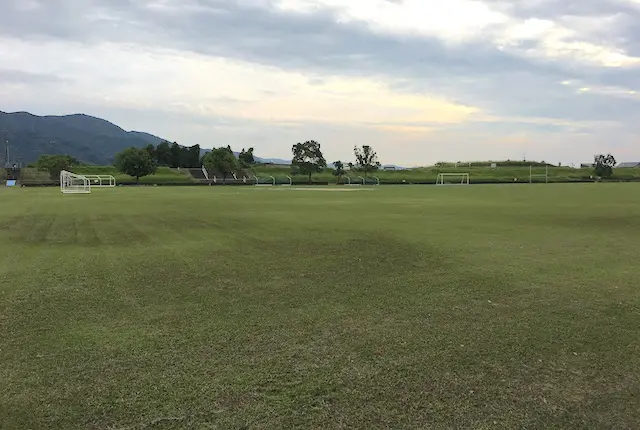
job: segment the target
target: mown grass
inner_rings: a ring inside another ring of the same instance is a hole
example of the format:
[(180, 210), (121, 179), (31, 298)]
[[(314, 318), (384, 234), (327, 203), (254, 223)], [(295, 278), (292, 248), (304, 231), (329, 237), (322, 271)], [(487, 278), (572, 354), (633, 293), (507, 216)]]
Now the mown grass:
[(336, 192), (254, 187), (126, 188), (93, 191), (91, 195), (65, 196), (52, 189), (14, 189), (1, 191), (0, 246), (0, 429), (163, 428), (638, 428), (640, 424), (640, 297), (638, 293), (640, 218), (637, 184), (553, 184), (547, 185), (444, 187), (377, 187), (372, 191)]

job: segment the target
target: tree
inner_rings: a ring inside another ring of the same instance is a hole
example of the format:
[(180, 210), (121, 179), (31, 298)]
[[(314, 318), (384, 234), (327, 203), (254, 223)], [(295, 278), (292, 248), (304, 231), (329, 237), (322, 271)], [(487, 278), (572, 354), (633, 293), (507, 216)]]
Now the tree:
[(354, 147), (354, 153), (356, 158), (356, 162), (355, 164), (357, 169), (363, 171), (365, 180), (366, 182), (367, 174), (370, 172), (376, 171), (381, 165), (379, 161), (376, 153), (371, 146), (363, 145), (362, 148)]
[(337, 177), (339, 182), (341, 177), (345, 175), (345, 171), (343, 163), (340, 161), (336, 161), (332, 164), (334, 164), (334, 168), (333, 175)]
[(171, 155), (170, 152), (171, 150), (169, 142), (163, 141), (156, 147), (155, 152), (155, 160), (159, 166), (169, 166), (170, 164)]
[(253, 154), (254, 148), (252, 147), (247, 150), (246, 152), (244, 148), (243, 148), (238, 157), (240, 164), (242, 168), (248, 168), (255, 164), (255, 160)]
[(605, 155), (599, 154), (594, 157), (594, 172), (596, 176), (604, 178), (608, 178), (612, 177), (613, 173), (613, 167), (615, 166), (616, 162), (615, 158), (610, 154)]
[(144, 148), (152, 159), (153, 160), (157, 162), (156, 149), (153, 144), (148, 144), (148, 145), (144, 147)]
[(309, 184), (311, 181), (311, 177), (312, 173), (321, 172), (326, 168), (326, 162), (321, 151), (320, 144), (313, 140), (302, 143), (298, 143), (292, 147), (293, 156), (292, 163), (292, 172), (294, 175), (299, 174), (303, 174), (308, 175)]
[(136, 182), (139, 183), (140, 178), (148, 175), (153, 174), (157, 171), (157, 165), (146, 150), (141, 148), (135, 148), (131, 147), (116, 154), (115, 165), (118, 170), (123, 173), (136, 178)]
[(174, 141), (171, 145), (169, 152), (169, 164), (168, 162), (169, 167), (176, 168), (181, 167), (182, 155), (182, 147)]
[(218, 172), (223, 175), (223, 180), (226, 181), (226, 177), (238, 168), (238, 161), (230, 148), (221, 147), (219, 148), (214, 148), (203, 157), (203, 163), (206, 169), (213, 172)]
[(39, 171), (48, 171), (51, 180), (57, 180), (62, 170), (68, 170), (71, 166), (81, 164), (74, 157), (67, 155), (61, 155), (41, 155), (36, 162), (36, 166)]
[(200, 154), (201, 150), (199, 145), (197, 144), (187, 149), (185, 158), (186, 158), (184, 167), (198, 167), (200, 162)]

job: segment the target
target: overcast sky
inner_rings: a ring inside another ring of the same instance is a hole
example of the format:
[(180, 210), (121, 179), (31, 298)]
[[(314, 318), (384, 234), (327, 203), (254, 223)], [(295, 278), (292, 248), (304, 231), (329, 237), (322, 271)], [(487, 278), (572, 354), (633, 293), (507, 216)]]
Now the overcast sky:
[(371, 144), (385, 164), (424, 165), (443, 160), (530, 159), (569, 163), (589, 162), (595, 153), (612, 152), (619, 161), (640, 161), (640, 0), (234, 0), (0, 0), (0, 110), (52, 114), (84, 113), (109, 120), (126, 129), (148, 132), (184, 145), (254, 147), (258, 156), (290, 158), (292, 144), (313, 138), (321, 143), (327, 161), (351, 160), (353, 145)]

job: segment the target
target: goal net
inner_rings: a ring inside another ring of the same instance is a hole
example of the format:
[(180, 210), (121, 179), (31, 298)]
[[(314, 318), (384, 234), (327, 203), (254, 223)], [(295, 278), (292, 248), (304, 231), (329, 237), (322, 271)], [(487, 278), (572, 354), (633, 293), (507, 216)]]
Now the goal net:
[(437, 179), (436, 185), (469, 185), (469, 177), (470, 177), (469, 173), (439, 173)]
[(530, 183), (539, 182), (549, 183), (548, 174), (548, 165), (546, 165), (543, 171), (543, 169), (539, 167), (535, 168), (532, 166), (530, 166), (530, 174), (529, 181)]
[(91, 192), (91, 184), (89, 179), (85, 176), (62, 170), (60, 174), (60, 182), (61, 192), (67, 194), (85, 194)]
[(116, 182), (115, 177), (111, 175), (82, 175), (90, 181), (91, 187), (116, 187)]

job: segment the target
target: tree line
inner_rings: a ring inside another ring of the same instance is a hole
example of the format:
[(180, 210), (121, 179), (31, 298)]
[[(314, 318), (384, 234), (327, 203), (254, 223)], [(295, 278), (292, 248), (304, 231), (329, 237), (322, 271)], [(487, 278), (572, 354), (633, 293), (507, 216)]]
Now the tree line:
[[(220, 173), (224, 179), (243, 169), (251, 168), (256, 162), (253, 154), (254, 148), (244, 149), (236, 156), (230, 146), (215, 148), (200, 157), (201, 150), (199, 145), (186, 147), (164, 141), (156, 146), (151, 144), (141, 148), (130, 147), (116, 154), (114, 165), (120, 172), (133, 177), (138, 181), (145, 176), (154, 174), (159, 166), (175, 168), (190, 168), (203, 165), (207, 170)], [(312, 174), (324, 171), (327, 167), (327, 162), (322, 152), (320, 143), (314, 140), (310, 140), (292, 145), (292, 154), (291, 171), (292, 175), (305, 175), (310, 183)], [(353, 148), (355, 161), (346, 163), (350, 170), (362, 172), (366, 181), (367, 176), (381, 167), (376, 151), (368, 144)], [(57, 180), (61, 171), (82, 164), (70, 155), (57, 154), (51, 155), (40, 155), (36, 163), (36, 169), (49, 172), (51, 180)], [(593, 167), (595, 176), (601, 178), (612, 178), (616, 160), (611, 154), (599, 154), (594, 157)], [(341, 159), (333, 162), (333, 175), (339, 178), (347, 174), (345, 164)]]
[[(166, 152), (166, 146), (153, 148), (150, 146), (142, 149), (129, 148), (117, 154), (115, 165), (118, 170), (139, 180), (139, 178), (154, 173), (163, 160), (168, 167), (194, 167), (202, 164), (208, 171), (219, 173), (224, 181), (235, 173), (239, 173), (243, 169), (249, 168), (255, 164), (254, 148), (244, 149), (236, 156), (230, 146), (214, 148), (199, 159), (197, 165), (191, 162), (196, 158), (187, 158), (192, 155), (192, 148), (184, 148), (182, 153), (184, 158), (180, 158), (180, 153), (176, 149), (174, 158), (163, 158), (163, 154), (173, 155), (171, 151)], [(292, 154), (291, 171), (292, 175), (306, 175), (310, 183), (312, 174), (321, 172), (327, 168), (327, 163), (321, 149), (321, 145), (316, 141), (310, 140), (293, 145)], [(346, 163), (350, 169), (363, 172), (365, 180), (370, 173), (378, 169), (381, 165), (375, 152), (371, 146), (365, 145), (361, 147), (354, 147), (355, 162)], [(334, 175), (340, 178), (346, 174), (345, 164), (339, 160), (334, 162)], [(191, 164), (182, 165), (177, 161), (187, 159)], [(166, 160), (172, 160), (174, 165)]]
[(201, 159), (200, 153), (201, 149), (199, 145), (195, 145), (190, 147), (184, 147), (175, 142), (171, 143), (167, 141), (163, 141), (156, 146), (150, 144), (143, 148), (147, 152), (153, 163), (157, 166), (164, 166), (172, 168), (187, 168), (197, 166)]

